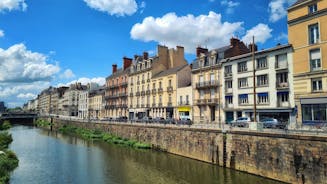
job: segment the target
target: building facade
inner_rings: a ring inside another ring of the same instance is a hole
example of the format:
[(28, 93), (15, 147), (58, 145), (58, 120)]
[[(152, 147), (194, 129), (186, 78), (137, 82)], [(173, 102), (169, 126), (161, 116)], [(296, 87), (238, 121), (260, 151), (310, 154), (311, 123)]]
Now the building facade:
[(106, 88), (103, 87), (90, 91), (88, 98), (88, 104), (89, 110), (88, 108), (89, 113), (89, 117), (92, 119), (100, 119), (104, 118), (105, 112), (105, 89)]
[(61, 98), (59, 98), (58, 103), (58, 114), (65, 116), (78, 116), (78, 108), (79, 94), (82, 90), (83, 91), (87, 90), (87, 86), (83, 85), (80, 83), (70, 84), (69, 90), (68, 88), (63, 94)]
[(185, 87), (181, 87), (177, 88), (177, 119), (182, 120), (192, 120), (192, 115), (193, 113), (192, 108), (193, 104), (192, 85), (189, 85)]
[(327, 123), (327, 61), (326, 57), (327, 51), (327, 0), (299, 0), (288, 9), (288, 25), (289, 41), (294, 47), (293, 61), (294, 73), (294, 85), (295, 101), (297, 112), (297, 126), (308, 125), (318, 123)]
[(130, 67), (132, 63), (132, 59), (125, 57), (123, 59), (123, 67), (119, 69), (117, 69), (117, 65), (116, 64), (112, 65), (112, 74), (108, 77), (106, 79), (105, 102), (106, 104), (105, 107), (105, 117), (115, 118), (122, 117), (127, 117), (128, 115), (128, 76), (130, 71)]
[[(135, 55), (131, 68), (129, 76), (128, 92), (129, 96), (128, 102), (129, 104), (129, 119), (141, 119), (144, 117), (154, 116), (159, 117), (164, 117), (168, 114), (163, 109), (163, 99), (160, 104), (160, 94), (158, 93), (163, 93), (163, 86), (168, 84), (161, 83), (161, 87), (159, 79), (152, 81), (152, 77), (162, 72), (176, 67), (180, 67), (188, 64), (184, 58), (184, 48), (177, 45), (177, 49), (169, 49), (165, 46), (158, 45), (157, 50), (157, 55), (153, 57), (148, 57), (148, 53), (144, 52), (142, 56)], [(168, 116), (172, 116), (173, 112)], [(168, 111), (171, 112), (171, 107)]]
[(228, 123), (229, 122), (240, 117), (251, 117), (253, 120), (254, 104), (254, 89), (253, 70), (255, 69), (256, 73), (255, 77), (256, 81), (256, 103), (258, 120), (266, 117), (275, 118), (283, 122), (295, 122), (294, 103), (294, 99), (293, 82), (293, 75), (292, 54), (293, 50), (291, 45), (286, 45), (282, 46), (278, 46), (274, 48), (255, 52), (255, 64), (253, 69), (253, 62), (252, 53), (245, 54), (229, 58), (222, 62), (222, 101), (224, 113), (223, 116), (223, 121)]
[(82, 91), (79, 93), (78, 108), (78, 117), (81, 119), (88, 119), (89, 117), (89, 90), (85, 90), (87, 91)]
[(44, 90), (39, 94), (37, 100), (38, 98), (38, 112), (42, 115), (48, 115), (50, 113), (51, 101), (51, 94), (53, 90), (53, 87), (50, 87)]
[(236, 38), (232, 38), (230, 41), (230, 45), (209, 51), (208, 49), (197, 47), (196, 54), (197, 58), (192, 64), (192, 75), (193, 97), (193, 122), (203, 124), (212, 124), (210, 123), (219, 124), (223, 123), (222, 116), (223, 116), (221, 96), (221, 83), (222, 79), (221, 70), (221, 61), (227, 58), (250, 52), (250, 51), (245, 44)]

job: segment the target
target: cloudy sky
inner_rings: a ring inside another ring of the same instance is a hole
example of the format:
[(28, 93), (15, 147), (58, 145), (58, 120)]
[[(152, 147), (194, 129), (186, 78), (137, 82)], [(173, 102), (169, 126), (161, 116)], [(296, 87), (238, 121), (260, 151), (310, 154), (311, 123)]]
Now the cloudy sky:
[(0, 101), (5, 101), (8, 107), (12, 107), (20, 105), (35, 97), (43, 89), (51, 85), (56, 86), (78, 81), (85, 83), (91, 81), (104, 84), (104, 78), (111, 74), (111, 65), (117, 63), (120, 67), (123, 56), (132, 57), (147, 50), (151, 55), (155, 55), (157, 43), (172, 47), (178, 45), (185, 46), (186, 57), (189, 62), (194, 59), (195, 47), (201, 45), (210, 49), (227, 45), (232, 36), (240, 38), (248, 44), (254, 34), (260, 49), (272, 47), (279, 43), (287, 43), (287, 34), (286, 9), (296, 0), (249, 0), (245, 1), (237, 0), (167, 0), (161, 1), (151, 0), (0, 0)]

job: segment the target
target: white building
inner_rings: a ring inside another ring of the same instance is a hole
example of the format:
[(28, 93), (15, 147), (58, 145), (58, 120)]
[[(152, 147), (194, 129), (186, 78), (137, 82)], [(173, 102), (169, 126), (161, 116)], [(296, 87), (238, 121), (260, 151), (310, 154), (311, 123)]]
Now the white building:
[(89, 91), (82, 91), (79, 93), (78, 108), (78, 117), (81, 119), (85, 119), (89, 118), (88, 105), (88, 101)]
[[(295, 122), (293, 79), (293, 75), (292, 54), (293, 50), (291, 45), (283, 45), (269, 49), (255, 52), (256, 86), (257, 117), (261, 118), (268, 117), (276, 118), (284, 122)], [(234, 119), (245, 116), (253, 118), (254, 105), (253, 84), (253, 69), (252, 54), (250, 53), (226, 59), (226, 60), (222, 62), (222, 72), (223, 76), (222, 83), (222, 98), (224, 113), (224, 121), (229, 122)]]
[(192, 120), (193, 113), (192, 108), (193, 104), (192, 85), (189, 85), (191, 86), (177, 88), (177, 109), (176, 115), (177, 113), (177, 119), (188, 119)]

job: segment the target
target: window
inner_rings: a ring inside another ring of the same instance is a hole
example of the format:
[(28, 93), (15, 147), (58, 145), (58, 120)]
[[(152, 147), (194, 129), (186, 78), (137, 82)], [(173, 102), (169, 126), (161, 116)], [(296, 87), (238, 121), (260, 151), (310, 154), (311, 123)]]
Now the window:
[(215, 98), (215, 89), (211, 89), (210, 91), (211, 99)]
[(240, 95), (239, 96), (239, 104), (248, 104), (249, 103), (248, 100), (248, 94), (242, 94)]
[(210, 74), (210, 81), (214, 81), (215, 79), (215, 74), (211, 73), (213, 74)]
[(289, 100), (289, 92), (277, 92), (278, 100), (281, 102), (288, 102)]
[(156, 99), (154, 95), (153, 97), (153, 104), (157, 103), (156, 102)]
[(201, 84), (204, 80), (204, 79), (202, 75), (200, 76), (199, 77), (199, 81)]
[(265, 57), (257, 59), (257, 69), (263, 69), (268, 67), (267, 63), (267, 59), (268, 58)]
[(160, 95), (159, 98), (159, 103), (162, 103), (162, 95)]
[(276, 74), (277, 83), (279, 84), (284, 83), (288, 83), (288, 73), (286, 72), (282, 73), (280, 73)]
[(227, 81), (225, 82), (226, 88), (227, 89), (231, 89), (232, 87), (232, 80)]
[(159, 88), (162, 88), (162, 84), (160, 80), (159, 84)]
[(246, 62), (242, 62), (238, 63), (238, 72), (243, 72), (247, 71), (247, 62), (245, 61)]
[(183, 97), (181, 96), (180, 96), (180, 103), (181, 105), (183, 101)]
[(189, 104), (189, 95), (186, 95), (186, 103)]
[(257, 94), (258, 100), (258, 104), (268, 104), (269, 102), (269, 98), (268, 93), (259, 93)]
[(200, 90), (200, 99), (204, 99), (204, 91), (202, 90)]
[(153, 83), (153, 89), (155, 89), (155, 83)]
[(232, 73), (232, 65), (228, 65), (230, 66), (226, 66), (224, 67), (225, 71), (224, 70), (225, 74), (229, 74)]
[(171, 94), (169, 94), (168, 103), (172, 103), (172, 98)]
[(316, 4), (309, 5), (308, 8), (309, 14), (313, 13), (317, 11), (317, 4), (315, 3)]
[(169, 87), (173, 86), (172, 85), (172, 82), (170, 78), (169, 83)]
[(277, 55), (276, 58), (276, 68), (287, 68), (287, 54), (279, 54), (281, 55)]
[(321, 59), (320, 49), (314, 49), (316, 50), (311, 50), (310, 53), (310, 61), (311, 71), (313, 71), (320, 70), (321, 68), (321, 61), (320, 57)]
[(147, 73), (147, 79), (150, 79), (150, 73)]
[(227, 96), (225, 97), (226, 103), (227, 104), (233, 104), (233, 97), (231, 96)]
[(248, 82), (247, 78), (240, 78), (238, 82), (239, 82), (239, 88), (243, 88), (248, 87)]
[(309, 33), (309, 44), (313, 44), (318, 43), (319, 39), (319, 31), (318, 22), (317, 24), (309, 25), (309, 29), (308, 27), (309, 31), (308, 31)]
[(322, 91), (322, 79), (320, 78), (318, 79), (312, 79), (312, 91), (314, 92), (318, 91)]
[(260, 86), (267, 86), (268, 84), (268, 75), (260, 75), (258, 76), (257, 77), (257, 85)]
[(327, 111), (326, 113), (327, 108), (327, 104), (304, 104), (306, 105), (302, 105), (303, 121), (303, 123), (327, 123), (327, 115), (326, 117)]

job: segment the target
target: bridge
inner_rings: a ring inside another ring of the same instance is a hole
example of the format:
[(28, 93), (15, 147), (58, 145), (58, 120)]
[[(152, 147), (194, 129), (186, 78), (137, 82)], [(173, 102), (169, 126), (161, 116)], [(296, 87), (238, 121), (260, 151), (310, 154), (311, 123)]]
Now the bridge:
[(18, 124), (29, 125), (33, 125), (34, 120), (39, 116), (35, 113), (25, 112), (8, 112), (0, 114), (0, 123), (4, 122), (5, 120), (9, 120), (11, 124)]

